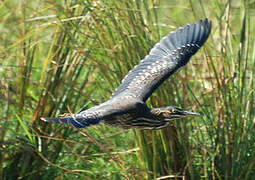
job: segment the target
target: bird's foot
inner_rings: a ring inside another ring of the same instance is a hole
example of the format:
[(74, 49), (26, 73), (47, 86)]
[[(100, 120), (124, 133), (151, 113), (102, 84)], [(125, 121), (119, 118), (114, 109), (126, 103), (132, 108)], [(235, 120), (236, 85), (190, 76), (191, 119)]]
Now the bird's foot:
[(74, 114), (70, 113), (62, 113), (64, 114), (60, 114), (59, 117), (63, 117), (72, 116)]

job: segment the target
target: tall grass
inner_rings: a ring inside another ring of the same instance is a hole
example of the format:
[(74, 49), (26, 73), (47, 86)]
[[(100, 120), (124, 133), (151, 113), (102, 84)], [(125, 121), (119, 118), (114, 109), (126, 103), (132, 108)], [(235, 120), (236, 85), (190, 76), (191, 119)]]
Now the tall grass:
[[(0, 128), (0, 176), (5, 179), (158, 179), (251, 179), (255, 176), (254, 151), (255, 146), (254, 121), (254, 67), (255, 63), (254, 18), (253, 1), (170, 1), (132, 1), (95, 1), (91, 0), (55, 1), (18, 1), (10, 0), (1, 2), (0, 7), (0, 78), (1, 115)], [(65, 112), (78, 112), (98, 104), (108, 99), (121, 82), (126, 73), (143, 58), (160, 38), (176, 28), (208, 16), (213, 22), (213, 30), (208, 41), (187, 66), (164, 83), (149, 99), (148, 106), (153, 107), (175, 105), (202, 113), (201, 117), (175, 121), (167, 128), (157, 131), (122, 130), (106, 126), (97, 126), (79, 130), (62, 125), (45, 123), (39, 120), (41, 116), (57, 116)]]

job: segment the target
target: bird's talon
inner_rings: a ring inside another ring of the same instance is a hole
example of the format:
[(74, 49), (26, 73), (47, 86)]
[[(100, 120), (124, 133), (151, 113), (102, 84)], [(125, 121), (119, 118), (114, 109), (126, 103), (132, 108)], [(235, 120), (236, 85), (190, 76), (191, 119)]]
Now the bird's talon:
[(59, 117), (63, 117), (72, 116), (72, 113), (62, 113), (64, 114), (60, 114)]

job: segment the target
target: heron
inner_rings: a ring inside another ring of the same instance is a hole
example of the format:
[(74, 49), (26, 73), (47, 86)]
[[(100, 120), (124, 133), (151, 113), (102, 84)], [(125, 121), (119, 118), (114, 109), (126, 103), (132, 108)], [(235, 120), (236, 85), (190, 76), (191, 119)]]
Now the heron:
[(182, 67), (187, 64), (191, 57), (198, 51), (208, 38), (211, 31), (212, 23), (206, 18), (180, 28), (164, 37), (152, 48), (147, 56), (126, 75), (121, 84), (112, 95), (112, 96), (109, 100), (91, 108), (80, 112), (76, 114), (71, 114), (65, 117), (43, 117), (40, 119), (49, 122), (65, 123), (73, 126), (77, 128), (82, 128), (98, 124), (103, 124), (126, 129), (160, 129), (166, 127), (173, 120), (189, 116), (196, 116), (200, 114), (188, 111), (175, 106), (170, 106), (155, 108), (150, 108), (146, 105), (146, 101), (159, 86), (170, 76)]

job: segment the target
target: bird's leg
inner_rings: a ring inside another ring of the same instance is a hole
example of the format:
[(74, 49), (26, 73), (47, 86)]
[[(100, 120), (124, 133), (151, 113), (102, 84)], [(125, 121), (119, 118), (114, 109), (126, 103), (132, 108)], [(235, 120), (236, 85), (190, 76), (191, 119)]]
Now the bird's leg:
[(157, 118), (166, 120), (170, 121), (169, 120), (177, 119), (188, 116), (196, 116), (200, 115), (198, 113), (186, 111), (181, 108), (180, 108), (173, 106), (169, 106), (165, 107), (155, 108), (151, 110), (151, 113), (157, 117)]
[(71, 113), (63, 113), (65, 114), (60, 114), (59, 117), (66, 117), (74, 115)]

